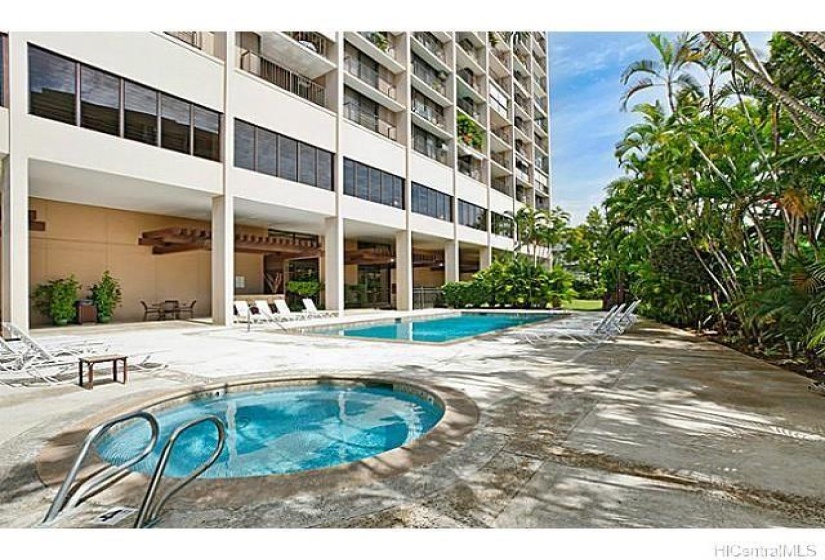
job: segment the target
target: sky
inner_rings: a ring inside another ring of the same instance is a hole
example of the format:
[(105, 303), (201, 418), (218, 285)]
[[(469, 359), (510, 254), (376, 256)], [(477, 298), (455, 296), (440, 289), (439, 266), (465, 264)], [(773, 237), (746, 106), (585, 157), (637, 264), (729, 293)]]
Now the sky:
[[(624, 88), (620, 81), (621, 74), (630, 63), (643, 58), (656, 59), (656, 53), (645, 33), (621, 32), (612, 33), (553, 32), (549, 34), (551, 164), (553, 204), (571, 214), (571, 224), (581, 223), (591, 207), (600, 205), (604, 194), (603, 189), (612, 180), (621, 175), (614, 156), (615, 144), (620, 140), (625, 129), (638, 119), (633, 113), (620, 111), (620, 98)], [(747, 33), (748, 37), (756, 49), (765, 50), (769, 33)], [(641, 95), (630, 104), (652, 99)]]

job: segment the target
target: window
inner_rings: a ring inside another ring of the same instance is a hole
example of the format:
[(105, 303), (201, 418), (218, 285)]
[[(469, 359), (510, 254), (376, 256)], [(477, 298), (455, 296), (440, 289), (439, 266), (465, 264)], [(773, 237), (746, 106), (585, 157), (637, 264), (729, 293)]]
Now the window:
[(344, 193), (364, 200), (404, 209), (404, 198), (403, 179), (375, 168), (344, 158)]
[(73, 61), (34, 47), (30, 47), (28, 52), (29, 60), (29, 110), (31, 114), (70, 124), (76, 124), (77, 88), (77, 64)]
[(449, 195), (418, 183), (412, 182), (412, 211), (424, 215), (450, 222), (452, 221), (452, 196)]
[(236, 120), (235, 125), (234, 154), (234, 166), (251, 170), (256, 170), (255, 143), (255, 127), (245, 122)]
[(316, 149), (309, 145), (302, 143), (299, 146), (299, 182), (310, 185), (315, 185), (317, 180), (317, 172)]
[(458, 223), (465, 226), (483, 231), (487, 231), (486, 218), (486, 210), (478, 206), (459, 199), (458, 204)]
[(255, 165), (252, 169), (265, 174), (277, 176), (277, 144), (278, 138), (275, 133), (259, 128), (254, 127), (256, 132), (255, 143)]
[(513, 220), (509, 217), (492, 211), (491, 216), (491, 229), (493, 234), (512, 238), (514, 235), (514, 225)]
[(215, 161), (220, 161), (220, 156), (221, 148), (220, 143), (221, 119), (219, 113), (197, 106), (193, 106), (193, 130), (194, 140), (193, 155)]
[(166, 94), (161, 94), (161, 146), (165, 148), (184, 153), (190, 153), (190, 134), (191, 104)]
[(413, 147), (415, 151), (430, 158), (445, 164), (447, 160), (447, 156), (446, 143), (441, 139), (413, 124), (413, 131), (412, 135), (413, 141)]
[(157, 146), (158, 136), (158, 92), (126, 80), (124, 86), (124, 137), (133, 140)]
[(108, 73), (81, 65), (80, 79), (81, 105), (80, 123), (82, 127), (114, 135), (120, 135), (120, 94), (121, 80), (117, 77)]
[(31, 114), (144, 143), (216, 161), (220, 161), (221, 143), (221, 114), (95, 68), (82, 64), (33, 46), (29, 46), (29, 110)]
[(280, 135), (278, 143), (278, 175), (283, 178), (288, 180), (297, 181), (298, 175), (298, 143), (294, 140)]
[(0, 34), (0, 106), (6, 106), (7, 102), (6, 82), (7, 68), (7, 36), (4, 34)]
[(333, 190), (333, 154), (323, 150), (317, 149), (317, 186), (329, 190)]
[(343, 180), (344, 194), (352, 196), (356, 196), (355, 164), (352, 160), (344, 159), (344, 175)]

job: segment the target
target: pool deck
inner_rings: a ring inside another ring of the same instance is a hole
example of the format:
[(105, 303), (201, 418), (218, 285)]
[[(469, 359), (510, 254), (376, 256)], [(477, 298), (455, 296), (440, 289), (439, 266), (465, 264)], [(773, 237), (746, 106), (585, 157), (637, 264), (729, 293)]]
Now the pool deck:
[[(616, 341), (592, 350), (559, 342), (531, 345), (522, 341), (518, 329), (448, 345), (418, 345), (288, 334), (274, 327), (220, 328), (194, 321), (45, 329), (35, 335), (78, 334), (108, 342), (125, 352), (160, 350), (152, 359), (169, 364), (163, 371), (132, 373), (126, 386), (101, 380), (91, 392), (71, 384), (0, 388), (0, 527), (32, 527), (42, 519), (56, 491), (38, 476), (66, 458), (43, 452), (54, 439), (82, 437), (82, 423), (109, 410), (125, 409), (165, 394), (249, 378), (335, 375), (394, 378), (462, 393), (475, 402), (479, 415), (471, 430), (446, 431), (450, 445), (420, 462), (426, 451), (416, 451), (408, 466), (384, 476), (356, 476), (331, 488), (320, 473), (315, 484), (286, 484), (270, 495), (258, 491), (255, 501), (216, 492), (206, 500), (189, 488), (170, 501), (159, 525), (172, 527), (820, 527), (825, 516), (825, 490), (818, 480), (825, 438), (824, 397), (807, 392), (804, 378), (683, 332), (643, 320)], [(64, 524), (90, 526), (90, 517), (116, 504), (137, 506), (113, 490), (99, 494)], [(378, 313), (357, 316), (354, 320), (405, 315)]]

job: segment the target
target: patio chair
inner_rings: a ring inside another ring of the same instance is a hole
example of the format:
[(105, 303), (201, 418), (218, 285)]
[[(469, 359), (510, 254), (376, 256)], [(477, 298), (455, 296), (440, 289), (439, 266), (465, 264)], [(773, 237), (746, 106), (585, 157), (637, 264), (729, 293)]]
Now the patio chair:
[(177, 320), (179, 318), (180, 304), (178, 300), (165, 300), (161, 305), (160, 311), (161, 317), (164, 320), (171, 316), (172, 320)]
[(178, 310), (178, 318), (183, 318), (184, 315), (188, 315), (191, 320), (193, 318), (195, 303), (196, 305), (196, 300), (192, 300), (191, 304), (185, 305), (181, 305)]
[(236, 321), (240, 322), (242, 321), (252, 323), (261, 322), (265, 322), (266, 318), (260, 313), (253, 313), (248, 303), (242, 300), (238, 300), (233, 303), (234, 306)]
[(278, 319), (283, 320), (300, 320), (305, 319), (308, 317), (304, 314), (292, 312), (285, 300), (281, 299), (275, 299), (273, 302), (276, 308), (277, 314)]
[(144, 309), (144, 314), (143, 321), (147, 321), (150, 316), (155, 316), (156, 319), (160, 320), (161, 314), (161, 307), (158, 305), (154, 305), (150, 306), (144, 301), (140, 301), (140, 302)]
[(266, 320), (270, 322), (278, 322), (280, 318), (273, 313), (270, 305), (267, 301), (263, 300), (254, 300), (254, 306), (262, 316), (263, 315)]
[(609, 312), (599, 321), (586, 327), (574, 323), (569, 326), (557, 325), (547, 328), (524, 329), (521, 333), (525, 341), (529, 343), (544, 342), (554, 339), (566, 339), (575, 343), (583, 343), (589, 345), (598, 345), (616, 336), (616, 325), (619, 318), (624, 313), (620, 311), (625, 306), (621, 306)]
[(318, 310), (314, 302), (311, 298), (305, 298), (302, 300), (304, 307), (304, 314), (310, 317), (315, 317), (319, 318), (326, 317), (334, 317), (338, 315), (338, 313), (334, 311), (325, 311)]

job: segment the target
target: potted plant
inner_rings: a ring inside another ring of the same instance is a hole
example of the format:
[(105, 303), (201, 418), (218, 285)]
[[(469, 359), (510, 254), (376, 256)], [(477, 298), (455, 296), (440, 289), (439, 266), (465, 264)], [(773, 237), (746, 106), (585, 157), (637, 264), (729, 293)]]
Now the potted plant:
[(99, 282), (91, 287), (91, 298), (97, 307), (98, 323), (108, 323), (111, 319), (114, 309), (122, 302), (122, 295), (119, 281), (111, 276), (107, 269)]
[(71, 320), (75, 319), (77, 294), (80, 288), (80, 284), (72, 274), (68, 277), (52, 280), (44, 284), (38, 284), (32, 296), (35, 309), (52, 320), (56, 326), (65, 326)]
[(389, 49), (390, 44), (386, 36), (382, 33), (378, 32), (374, 32), (372, 36), (374, 44), (380, 49), (386, 53)]

